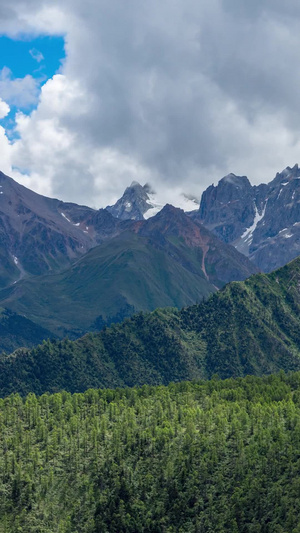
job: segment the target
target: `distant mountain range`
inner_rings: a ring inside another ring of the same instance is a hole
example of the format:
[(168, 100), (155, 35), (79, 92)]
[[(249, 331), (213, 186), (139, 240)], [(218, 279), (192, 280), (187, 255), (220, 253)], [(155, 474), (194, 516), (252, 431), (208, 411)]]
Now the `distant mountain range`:
[[(185, 197), (186, 213), (169, 205), (162, 207), (150, 186), (133, 182), (114, 206), (98, 210), (41, 196), (20, 185), (0, 172), (0, 305), (24, 317), (53, 335), (77, 337), (89, 330), (96, 330), (138, 312), (167, 306), (184, 307), (200, 301), (230, 281), (245, 279), (260, 269), (267, 272), (290, 261), (300, 253), (300, 169), (296, 166), (286, 169), (267, 185), (252, 186), (246, 176), (227, 175), (204, 192), (199, 207), (194, 199)], [(16, 338), (15, 348), (21, 345)]]
[[(199, 221), (225, 243), (231, 244), (239, 251), (248, 257), (262, 271), (269, 272), (289, 262), (300, 254), (300, 170), (297, 164), (292, 168), (288, 167), (274, 178), (270, 183), (252, 186), (246, 176), (238, 176), (230, 174), (221, 179), (217, 186), (211, 185), (203, 193), (199, 207), (196, 201), (191, 200), (186, 206), (185, 211), (191, 211), (190, 216), (195, 220)], [(141, 186), (135, 182), (127, 188), (122, 198), (113, 206), (106, 208), (117, 218), (139, 220), (151, 216), (161, 208), (158, 199), (152, 193), (149, 185)]]
[(257, 274), (242, 282), (233, 282), (214, 294), (205, 302), (182, 309), (159, 309), (147, 314), (140, 313), (97, 334), (90, 333), (75, 342), (70, 340), (47, 342), (31, 350), (22, 349), (9, 356), (0, 358), (0, 395), (4, 396), (12, 392), (28, 393), (33, 392), (40, 394), (47, 391), (54, 392), (65, 389), (75, 393), (97, 387), (118, 387), (148, 384), (164, 384), (174, 381), (208, 379), (217, 373), (220, 378), (235, 377), (249, 374), (262, 375), (283, 370), (287, 371), (300, 370), (300, 257), (288, 265), (270, 274)]
[(140, 310), (153, 310), (157, 307), (175, 306), (180, 308), (202, 300), (229, 281), (244, 279), (258, 270), (250, 261), (231, 246), (223, 243), (199, 223), (195, 223), (182, 210), (166, 205), (156, 216), (146, 221), (132, 221), (123, 225), (119, 234), (94, 247), (70, 267), (59, 273), (27, 277), (0, 291), (0, 299), (1, 305), (21, 314), (57, 335), (74, 337), (92, 329), (98, 329), (114, 321), (118, 321)]

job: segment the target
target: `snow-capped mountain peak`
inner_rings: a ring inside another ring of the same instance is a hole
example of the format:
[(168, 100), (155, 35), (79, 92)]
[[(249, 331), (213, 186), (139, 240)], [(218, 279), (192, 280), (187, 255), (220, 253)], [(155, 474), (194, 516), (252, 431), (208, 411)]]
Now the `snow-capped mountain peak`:
[[(156, 192), (148, 182), (143, 186), (134, 180), (129, 187), (127, 187), (123, 195), (114, 205), (105, 207), (113, 216), (122, 220), (126, 220), (130, 219), (135, 220), (149, 219), (151, 217), (156, 215), (164, 206), (167, 202), (163, 200), (163, 196)], [(199, 201), (194, 196), (178, 192), (177, 194), (172, 191), (173, 200), (171, 203), (185, 211), (192, 211), (199, 208)]]

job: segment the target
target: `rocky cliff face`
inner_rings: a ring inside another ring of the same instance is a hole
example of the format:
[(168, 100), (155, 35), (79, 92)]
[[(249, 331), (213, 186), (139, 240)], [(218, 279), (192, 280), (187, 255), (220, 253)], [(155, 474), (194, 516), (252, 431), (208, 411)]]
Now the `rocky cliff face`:
[[(292, 169), (288, 167), (282, 172), (277, 174), (274, 180), (268, 184), (264, 192), (263, 207), (263, 216), (253, 233), (253, 238), (249, 247), (249, 257), (263, 270), (268, 272), (287, 263), (296, 257), (300, 255), (300, 170), (296, 164)], [(237, 243), (237, 247), (240, 248), (240, 243)], [(258, 191), (261, 193), (259, 186)]]
[(221, 239), (225, 242), (231, 243), (237, 239), (242, 233), (253, 221), (255, 213), (253, 188), (246, 176), (237, 176), (233, 174), (229, 174), (220, 180), (217, 186), (212, 185), (203, 193), (198, 214), (200, 220)]
[(246, 177), (236, 176), (231, 174), (221, 179), (217, 186), (210, 186), (203, 194), (199, 211), (194, 217), (199, 220), (225, 242), (233, 244), (238, 250), (246, 255), (263, 271), (268, 272), (285, 264), (300, 255), (300, 170), (296, 164), (293, 168), (288, 167), (282, 172), (277, 174), (273, 181), (266, 185), (252, 186)]

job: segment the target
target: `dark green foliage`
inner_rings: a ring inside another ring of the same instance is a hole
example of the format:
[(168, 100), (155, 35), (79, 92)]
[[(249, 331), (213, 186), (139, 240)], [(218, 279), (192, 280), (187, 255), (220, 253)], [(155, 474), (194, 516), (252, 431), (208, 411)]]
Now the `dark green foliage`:
[(203, 375), (202, 342), (195, 342), (190, 332), (182, 332), (177, 310), (159, 310), (147, 315), (141, 313), (126, 321), (121, 325), (114, 325), (98, 334), (88, 334), (77, 341), (47, 341), (31, 350), (21, 349), (9, 356), (5, 356), (0, 359), (0, 395), (6, 395), (13, 391), (23, 394), (31, 392), (41, 394), (47, 391), (54, 392), (64, 389), (74, 392), (82, 392), (90, 387), (111, 387), (141, 385), (145, 383), (156, 384), (198, 378)]
[(201, 533), (299, 533), (300, 513), (299, 451), (300, 439), (300, 373), (280, 374), (262, 378), (252, 377), (204, 382), (172, 384), (168, 386), (107, 390), (89, 390), (82, 394), (60, 393), (38, 397), (31, 393), (24, 400), (17, 394), (0, 401), (0, 531), (12, 533), (54, 532), (99, 533), (164, 533)]
[(131, 317), (134, 313), (135, 310), (134, 307), (128, 304), (125, 304), (123, 308), (121, 308), (119, 312), (112, 316), (108, 316), (105, 320), (102, 315), (100, 315), (96, 318), (91, 327), (91, 331), (98, 331), (113, 324), (121, 322), (126, 318)]
[(23, 316), (17, 314), (7, 309), (0, 308), (0, 353), (5, 352), (9, 353), (20, 347), (26, 346), (27, 347), (31, 347), (43, 341), (44, 338), (55, 337), (47, 330)]
[(228, 285), (205, 302), (179, 311), (175, 309), (158, 310), (147, 314), (141, 313), (97, 334), (89, 334), (74, 342), (68, 340), (48, 342), (31, 350), (19, 350), (12, 355), (0, 359), (0, 396), (15, 392), (25, 394), (31, 391), (40, 394), (47, 391), (54, 392), (64, 389), (74, 392), (82, 392), (90, 387), (111, 387), (140, 385), (147, 383), (154, 385), (185, 380), (208, 379), (217, 372), (221, 378), (251, 374), (259, 375), (276, 372), (281, 369), (288, 371), (300, 369), (300, 259), (270, 275), (256, 275), (243, 282), (235, 282)]

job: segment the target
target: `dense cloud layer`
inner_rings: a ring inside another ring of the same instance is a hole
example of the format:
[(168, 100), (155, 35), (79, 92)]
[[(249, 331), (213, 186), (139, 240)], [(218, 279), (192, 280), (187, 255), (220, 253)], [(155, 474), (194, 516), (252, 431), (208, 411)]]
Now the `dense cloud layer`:
[[(299, 97), (300, 75), (299, 61), (300, 37), (299, 31), (300, 7), (296, 1), (262, 0), (213, 0), (209, 2), (196, 0), (151, 0), (147, 2), (112, 0), (46, 0), (42, 3), (36, 0), (15, 0), (10, 9), (4, 0), (0, 8), (0, 31), (13, 36), (23, 33), (65, 34), (67, 59), (61, 71), (43, 86), (37, 109), (28, 117), (19, 113), (16, 124), (21, 139), (9, 146), (4, 135), (0, 135), (0, 148), (6, 155), (5, 172), (11, 164), (31, 175), (20, 180), (41, 192), (62, 198), (99, 206), (113, 202), (133, 179), (143, 182), (149, 181), (166, 197), (171, 194), (175, 197), (181, 190), (198, 194), (208, 185), (229, 172), (248, 175), (252, 182), (269, 181), (278, 170), (299, 161), (300, 134), (299, 123), (300, 101)], [(9, 96), (2, 95), (0, 83), (0, 97), (10, 104)], [(36, 87), (32, 86), (32, 99), (36, 98)]]

